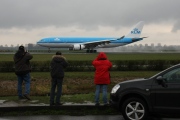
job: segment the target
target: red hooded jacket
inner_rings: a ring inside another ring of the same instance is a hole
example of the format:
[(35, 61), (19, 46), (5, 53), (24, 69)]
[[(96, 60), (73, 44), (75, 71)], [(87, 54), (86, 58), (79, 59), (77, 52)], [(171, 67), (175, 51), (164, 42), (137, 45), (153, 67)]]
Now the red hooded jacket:
[(112, 64), (107, 58), (106, 54), (104, 52), (100, 52), (95, 60), (93, 60), (92, 65), (95, 67), (96, 71), (95, 69), (94, 83), (97, 84), (110, 84), (110, 75), (109, 71), (112, 66)]

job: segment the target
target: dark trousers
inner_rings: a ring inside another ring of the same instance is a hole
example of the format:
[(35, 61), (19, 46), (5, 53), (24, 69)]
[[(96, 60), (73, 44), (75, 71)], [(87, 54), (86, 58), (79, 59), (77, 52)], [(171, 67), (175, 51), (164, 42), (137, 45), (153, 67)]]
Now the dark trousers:
[[(56, 104), (60, 103), (60, 99), (62, 92), (62, 88), (63, 78), (52, 78), (51, 83), (50, 99), (50, 104), (54, 104), (54, 100), (56, 95), (56, 101), (55, 102)], [(56, 89), (57, 87), (57, 94), (55, 94)]]
[(24, 95), (29, 95), (30, 93), (30, 86), (31, 80), (30, 73), (28, 73), (24, 75), (17, 75), (18, 79), (18, 87), (17, 85), (18, 89), (18, 96), (21, 97), (23, 96), (22, 90), (23, 80), (25, 83), (25, 91)]
[(107, 104), (108, 100), (107, 99), (107, 85), (105, 84), (101, 84), (103, 85), (96, 85), (95, 98), (95, 103), (99, 103), (100, 90), (102, 89), (103, 96), (103, 100), (104, 104)]

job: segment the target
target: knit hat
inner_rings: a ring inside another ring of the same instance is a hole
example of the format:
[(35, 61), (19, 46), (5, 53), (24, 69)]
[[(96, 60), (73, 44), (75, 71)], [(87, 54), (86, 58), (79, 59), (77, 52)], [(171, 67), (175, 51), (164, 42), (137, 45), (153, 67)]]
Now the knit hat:
[(20, 45), (22, 46), (19, 46), (19, 50), (24, 51), (25, 47), (24, 49), (24, 46)]
[(61, 53), (62, 52), (58, 51), (57, 50), (56, 55), (61, 55)]

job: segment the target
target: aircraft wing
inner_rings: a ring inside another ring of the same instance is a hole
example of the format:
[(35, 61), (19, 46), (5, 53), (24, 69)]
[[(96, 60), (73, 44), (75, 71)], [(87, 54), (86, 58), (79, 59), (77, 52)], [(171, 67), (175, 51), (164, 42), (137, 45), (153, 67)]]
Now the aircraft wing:
[(108, 44), (112, 41), (114, 41), (119, 40), (124, 38), (124, 36), (121, 37), (116, 39), (111, 39), (101, 40), (90, 42), (86, 42), (82, 44), (85, 45), (86, 48), (93, 48), (98, 46), (99, 45), (103, 45)]

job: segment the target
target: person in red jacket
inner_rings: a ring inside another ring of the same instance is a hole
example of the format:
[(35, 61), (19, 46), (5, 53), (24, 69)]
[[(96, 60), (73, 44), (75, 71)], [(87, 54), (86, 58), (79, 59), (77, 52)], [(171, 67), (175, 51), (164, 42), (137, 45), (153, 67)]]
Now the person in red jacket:
[(100, 52), (97, 57), (93, 60), (92, 64), (95, 68), (94, 83), (96, 85), (95, 98), (95, 105), (98, 106), (99, 106), (99, 99), (100, 91), (102, 88), (103, 95), (103, 99), (104, 105), (108, 105), (107, 94), (107, 85), (110, 84), (110, 73), (109, 71), (112, 66), (112, 64), (107, 58), (106, 54), (104, 52)]

